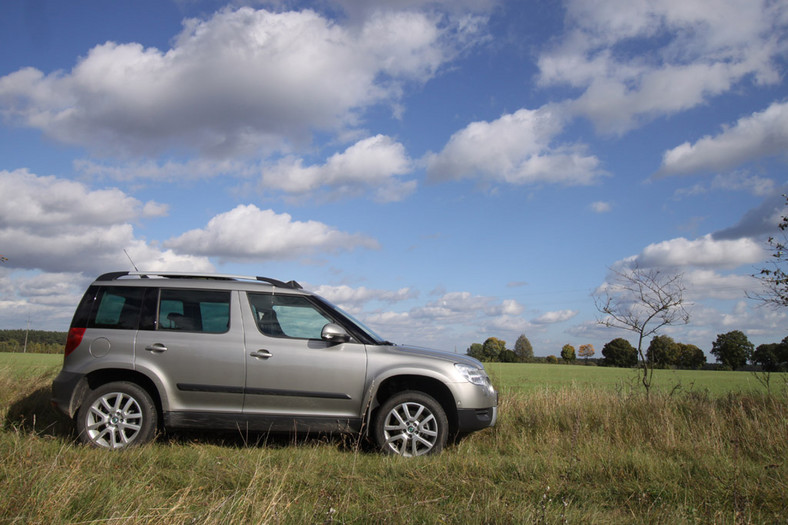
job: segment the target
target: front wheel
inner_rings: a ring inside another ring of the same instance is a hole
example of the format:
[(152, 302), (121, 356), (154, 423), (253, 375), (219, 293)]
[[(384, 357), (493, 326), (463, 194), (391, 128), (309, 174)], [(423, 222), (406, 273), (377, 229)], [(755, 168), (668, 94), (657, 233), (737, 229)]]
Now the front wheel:
[(77, 414), (77, 429), (80, 441), (97, 448), (120, 449), (149, 442), (153, 437), (156, 429), (157, 413), (156, 407), (147, 391), (132, 382), (113, 382), (101, 386), (87, 395)]
[(374, 426), (375, 440), (383, 452), (408, 457), (439, 453), (446, 445), (448, 434), (448, 420), (442, 407), (432, 396), (416, 391), (406, 391), (391, 397), (380, 407)]

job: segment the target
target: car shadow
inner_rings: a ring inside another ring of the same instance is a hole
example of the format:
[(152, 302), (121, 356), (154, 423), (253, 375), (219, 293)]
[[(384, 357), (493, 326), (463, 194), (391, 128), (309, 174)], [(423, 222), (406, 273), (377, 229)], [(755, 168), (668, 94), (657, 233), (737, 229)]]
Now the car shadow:
[(158, 441), (177, 445), (192, 444), (205, 444), (223, 447), (236, 448), (254, 448), (277, 449), (304, 446), (328, 446), (344, 452), (354, 452), (367, 453), (375, 451), (375, 447), (366, 438), (350, 434), (302, 433), (273, 432), (217, 431), (205, 431), (176, 429), (159, 436)]
[(75, 436), (71, 422), (52, 407), (50, 403), (51, 395), (51, 387), (41, 387), (18, 399), (10, 405), (5, 418), (3, 429), (7, 431), (15, 431), (25, 433), (31, 433), (41, 436), (48, 436), (73, 440)]

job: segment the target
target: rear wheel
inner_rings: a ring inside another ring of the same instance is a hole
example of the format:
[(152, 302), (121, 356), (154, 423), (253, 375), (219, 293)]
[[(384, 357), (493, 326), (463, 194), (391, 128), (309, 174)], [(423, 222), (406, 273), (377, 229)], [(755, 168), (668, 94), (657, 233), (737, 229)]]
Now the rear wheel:
[(101, 386), (87, 395), (77, 414), (77, 430), (81, 441), (94, 447), (112, 449), (120, 449), (149, 442), (155, 435), (157, 416), (156, 407), (148, 393), (142, 387), (130, 382), (113, 382)]
[(391, 397), (379, 408), (374, 428), (376, 442), (383, 452), (408, 457), (439, 453), (446, 445), (448, 434), (448, 420), (442, 407), (432, 396), (416, 391), (406, 391)]

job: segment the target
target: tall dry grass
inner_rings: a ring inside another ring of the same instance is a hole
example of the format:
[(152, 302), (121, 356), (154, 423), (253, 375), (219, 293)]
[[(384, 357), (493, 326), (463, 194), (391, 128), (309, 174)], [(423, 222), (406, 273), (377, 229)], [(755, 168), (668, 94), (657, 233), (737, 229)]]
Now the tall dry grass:
[(788, 522), (788, 400), (784, 392), (717, 396), (695, 393), (651, 396), (583, 387), (535, 390), (528, 393), (502, 392), (498, 426), (463, 439), (438, 456), (408, 460), (381, 456), (347, 437), (253, 436), (190, 434), (165, 436), (150, 445), (116, 453), (91, 449), (75, 444), (67, 426), (48, 409), (48, 387), (54, 372), (35, 371), (23, 377), (0, 368), (0, 411), (5, 423), (0, 438), (0, 523), (180, 524), (315, 523), (783, 523)]

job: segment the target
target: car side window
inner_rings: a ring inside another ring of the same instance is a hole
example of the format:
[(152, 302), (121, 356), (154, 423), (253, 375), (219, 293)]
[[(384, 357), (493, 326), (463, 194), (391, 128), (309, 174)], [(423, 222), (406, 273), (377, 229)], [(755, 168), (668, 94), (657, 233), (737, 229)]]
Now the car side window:
[(334, 322), (305, 297), (298, 296), (248, 293), (248, 298), (260, 332), (267, 336), (303, 339), (321, 339), (322, 328), (327, 324)]
[(142, 301), (145, 289), (140, 287), (97, 287), (94, 305), (95, 309), (88, 324), (89, 328), (137, 329)]
[(228, 331), (230, 319), (230, 291), (167, 289), (161, 289), (159, 299), (158, 330), (164, 330), (198, 332), (209, 333), (223, 333)]

